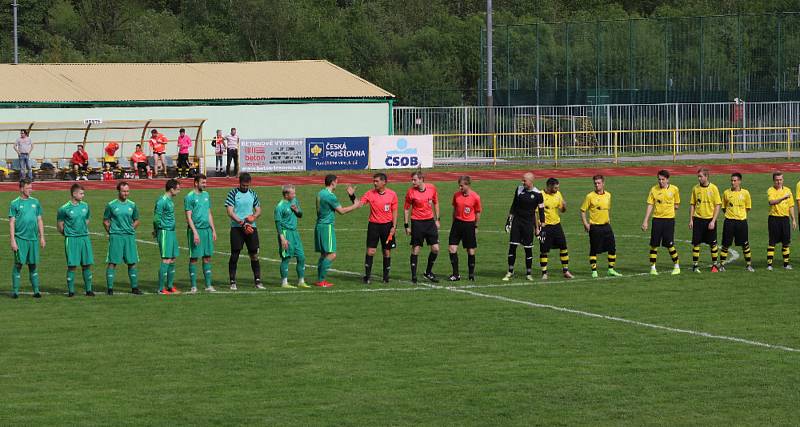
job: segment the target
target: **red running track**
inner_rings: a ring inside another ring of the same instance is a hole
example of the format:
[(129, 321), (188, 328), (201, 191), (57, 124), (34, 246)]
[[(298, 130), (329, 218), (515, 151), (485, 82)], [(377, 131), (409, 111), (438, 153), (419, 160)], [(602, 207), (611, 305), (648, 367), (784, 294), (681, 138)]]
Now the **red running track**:
[[(662, 166), (637, 166), (551, 169), (487, 170), (446, 172), (425, 171), (426, 180), (433, 182), (454, 181), (461, 175), (468, 174), (475, 180), (504, 180), (519, 179), (524, 172), (532, 171), (538, 179), (549, 177), (566, 178), (590, 177), (596, 174), (608, 176), (655, 176), (658, 170), (666, 168), (674, 175), (694, 175), (700, 165)], [(728, 174), (737, 171), (744, 174), (767, 173), (777, 170), (788, 172), (800, 172), (800, 163), (754, 163), (750, 164), (710, 165), (711, 172), (715, 174)], [(253, 177), (253, 186), (277, 186), (289, 183), (297, 185), (323, 184), (323, 175), (265, 175)], [(40, 181), (36, 183), (36, 190), (68, 190), (75, 181)], [(145, 180), (128, 180), (134, 189), (163, 189), (164, 179)], [(359, 184), (372, 183), (372, 173), (342, 175), (339, 182)], [(235, 187), (237, 183), (237, 178), (208, 178), (208, 188)], [(118, 181), (81, 181), (85, 188), (93, 190), (98, 189), (113, 190)], [(405, 182), (409, 180), (409, 171), (389, 173), (389, 180), (395, 182)], [(18, 184), (14, 182), (1, 182), (0, 192), (18, 191)], [(183, 186), (191, 186), (191, 179), (181, 179)]]

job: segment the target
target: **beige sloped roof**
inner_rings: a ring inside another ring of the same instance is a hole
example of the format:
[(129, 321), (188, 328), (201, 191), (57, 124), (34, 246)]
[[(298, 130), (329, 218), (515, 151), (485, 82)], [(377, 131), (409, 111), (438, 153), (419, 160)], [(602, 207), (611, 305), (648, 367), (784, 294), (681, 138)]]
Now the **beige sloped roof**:
[(90, 102), (141, 101), (290, 99), (349, 98), (390, 98), (393, 94), (327, 61), (321, 60), (230, 63), (105, 63), (91, 64), (0, 64), (0, 102)]

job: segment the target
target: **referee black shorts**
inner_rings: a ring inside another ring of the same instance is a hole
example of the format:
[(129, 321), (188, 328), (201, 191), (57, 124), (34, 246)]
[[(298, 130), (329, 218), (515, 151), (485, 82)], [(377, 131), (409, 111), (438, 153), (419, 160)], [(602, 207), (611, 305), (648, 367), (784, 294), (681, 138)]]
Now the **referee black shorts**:
[(434, 219), (420, 220), (414, 220), (412, 219), (410, 224), (411, 232), (411, 239), (410, 243), (412, 247), (423, 246), (423, 242), (430, 246), (435, 245), (439, 243), (439, 233)]
[(725, 218), (723, 226), (722, 239), (722, 247), (731, 247), (734, 242), (738, 246), (743, 246), (749, 243), (749, 239), (748, 224), (746, 220), (739, 220), (729, 219)]
[(591, 224), (589, 230), (590, 252), (590, 256), (594, 256), (605, 252), (612, 253), (616, 253), (615, 237), (612, 228), (610, 224)]
[(567, 249), (567, 241), (560, 223), (559, 224), (549, 225), (545, 225), (540, 232), (540, 253), (548, 253), (552, 248)]
[(784, 246), (790, 245), (791, 241), (791, 228), (789, 216), (784, 217), (772, 216), (768, 216), (768, 223), (769, 245), (773, 247), (776, 243), (780, 243)]
[(465, 249), (473, 249), (477, 248), (477, 243), (475, 222), (468, 222), (454, 219), (450, 232), (448, 240), (449, 245), (456, 246), (460, 243), (462, 243)]
[(515, 245), (519, 245), (525, 248), (530, 248), (533, 246), (534, 232), (534, 224), (531, 222), (524, 221), (514, 218), (511, 223), (510, 238), (509, 243)]
[(717, 239), (716, 224), (713, 229), (708, 229), (711, 219), (706, 219), (695, 217), (693, 218), (692, 239), (692, 245), (696, 246), (702, 243), (708, 244), (710, 246), (716, 245)]
[(246, 246), (249, 254), (253, 255), (259, 252), (260, 243), (259, 242), (258, 229), (254, 227), (253, 233), (249, 235), (245, 234), (242, 227), (231, 227), (230, 234), (230, 243), (232, 252), (239, 252)]
[(392, 249), (396, 248), (395, 236), (393, 234), (389, 239), (392, 226), (392, 222), (382, 223), (377, 223), (369, 222), (367, 230), (366, 244), (367, 248), (377, 248), (379, 242), (380, 242), (382, 250)]
[(675, 222), (674, 218), (653, 218), (651, 228), (650, 247), (656, 247), (661, 246), (668, 248), (674, 246), (674, 236)]

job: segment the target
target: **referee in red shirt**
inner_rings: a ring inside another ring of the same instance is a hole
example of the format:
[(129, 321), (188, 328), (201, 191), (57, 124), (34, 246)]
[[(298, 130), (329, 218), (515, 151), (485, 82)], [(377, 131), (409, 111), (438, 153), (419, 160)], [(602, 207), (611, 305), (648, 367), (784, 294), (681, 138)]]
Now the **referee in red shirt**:
[(477, 245), (476, 235), (482, 209), (479, 195), (471, 189), (471, 177), (462, 175), (458, 180), (459, 190), (453, 195), (452, 204), (454, 208), (453, 215), (453, 223), (451, 227), (449, 238), (449, 252), (453, 272), (448, 281), (460, 281), (457, 250), (460, 242), (468, 252), (468, 262), (469, 280), (475, 281), (475, 256)]
[(373, 261), (379, 241), (383, 252), (383, 282), (388, 284), (391, 267), (391, 250), (396, 247), (395, 234), (398, 215), (398, 196), (393, 190), (386, 188), (387, 176), (383, 173), (377, 173), (373, 175), (374, 189), (366, 192), (360, 199), (360, 205), (369, 205), (370, 209), (369, 221), (367, 231), (365, 265), (365, 275), (363, 279), (364, 284), (370, 284)]
[[(411, 174), (412, 186), (407, 191), (404, 204), (404, 226), (406, 234), (411, 236), (411, 244), (412, 248), (410, 260), (412, 282), (417, 284), (417, 274), (418, 256), (421, 250), (423, 243), (427, 243), (430, 247), (426, 270), (423, 276), (434, 284), (439, 282), (432, 270), (439, 251), (440, 208), (437, 189), (434, 185), (424, 183), (424, 174), (420, 171), (416, 171)], [(411, 219), (409, 224), (409, 214)]]

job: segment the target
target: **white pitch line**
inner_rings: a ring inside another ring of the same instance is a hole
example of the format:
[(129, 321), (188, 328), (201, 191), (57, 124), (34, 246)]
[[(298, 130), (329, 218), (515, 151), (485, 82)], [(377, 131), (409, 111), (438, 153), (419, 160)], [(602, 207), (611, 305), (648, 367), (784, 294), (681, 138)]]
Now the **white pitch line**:
[(588, 317), (602, 319), (612, 321), (653, 329), (661, 330), (669, 332), (685, 334), (712, 339), (734, 342), (748, 345), (789, 352), (800, 353), (800, 349), (741, 338), (715, 334), (687, 329), (677, 328), (651, 323), (637, 321), (619, 317), (600, 314), (546, 304), (542, 304), (530, 301), (521, 300), (495, 295), (481, 293), (465, 289), (451, 288), (446, 288), (448, 291), (466, 294), (482, 298), (499, 300), (500, 301), (524, 305), (535, 308), (545, 309)]

